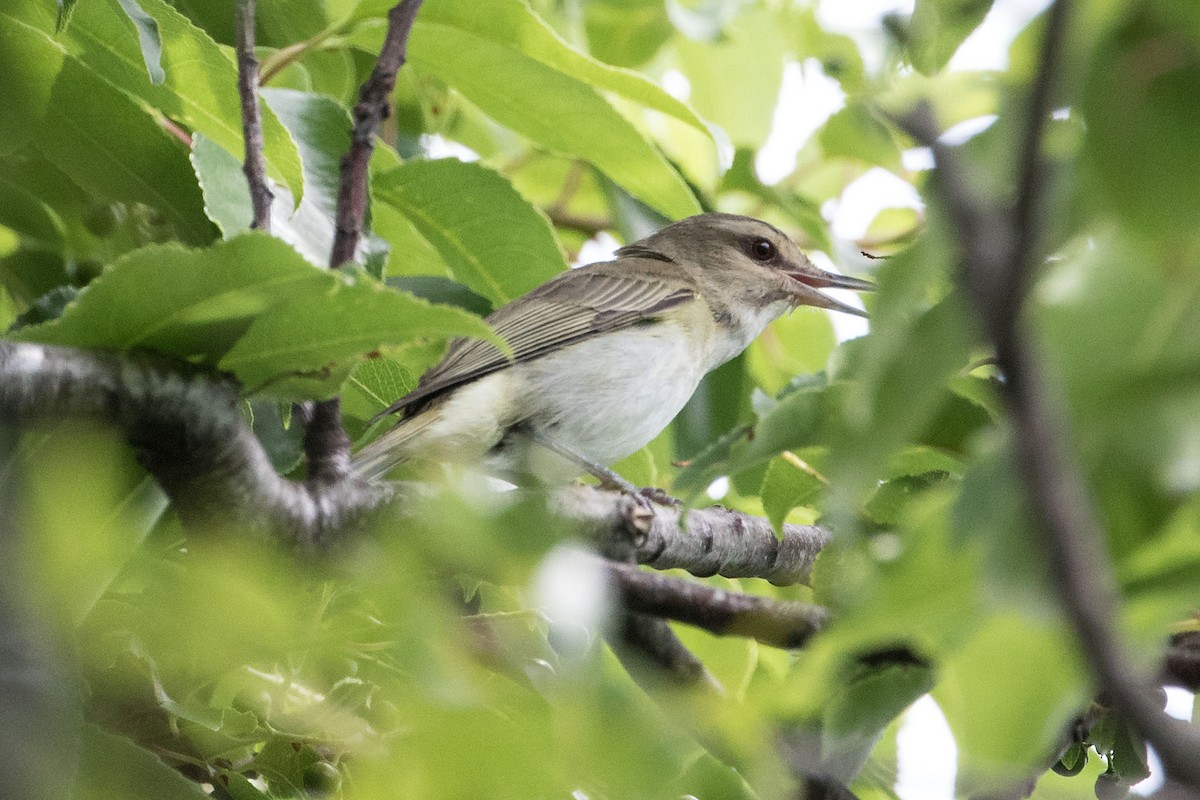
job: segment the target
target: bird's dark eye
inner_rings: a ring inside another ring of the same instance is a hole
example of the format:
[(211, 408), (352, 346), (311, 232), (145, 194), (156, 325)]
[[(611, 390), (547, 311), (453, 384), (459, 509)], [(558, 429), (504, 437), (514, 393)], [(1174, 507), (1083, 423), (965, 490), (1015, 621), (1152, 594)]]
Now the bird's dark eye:
[(750, 246), (750, 255), (755, 259), (759, 261), (770, 261), (776, 254), (776, 249), (774, 244), (766, 238), (756, 238), (751, 241)]

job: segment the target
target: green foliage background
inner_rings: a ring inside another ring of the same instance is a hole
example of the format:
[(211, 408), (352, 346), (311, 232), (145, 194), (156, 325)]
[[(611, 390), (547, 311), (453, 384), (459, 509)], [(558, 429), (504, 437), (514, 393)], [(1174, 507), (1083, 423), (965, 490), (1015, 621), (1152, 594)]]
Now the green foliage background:
[[(619, 471), (697, 502), (715, 478), (731, 478), (723, 503), (780, 521), (824, 520), (837, 532), (810, 589), (714, 579), (713, 584), (831, 605), (837, 622), (796, 654), (679, 630), (728, 690), (719, 707), (684, 697), (666, 714), (635, 688), (591, 631), (562, 631), (531, 590), (543, 558), (572, 534), (536, 507), (487, 500), (477, 484), (448, 489), (426, 516), (377, 534), (337, 564), (309, 564), (240, 537), (187, 540), (160, 495), (113, 436), (71, 426), (23, 435), (3, 473), (19, 481), (25, 602), (65, 643), (85, 688), (78, 796), (188, 798), (202, 792), (167, 766), (181, 767), (237, 800), (301, 796), (461, 798), (787, 797), (792, 789), (778, 740), (801, 741), (862, 798), (894, 797), (896, 718), (915, 698), (932, 691), (955, 735), (959, 794), (976, 795), (1038, 770), (1092, 693), (1087, 670), (1059, 613), (1020, 493), (992, 374), (955, 284), (956, 238), (934, 196), (926, 214), (884, 212), (867, 235), (874, 260), (833, 235), (819, 209), (867, 170), (881, 166), (924, 191), (927, 175), (901, 166), (908, 142), (886, 120), (919, 97), (932, 101), (944, 126), (992, 113), (999, 119), (961, 147), (978, 190), (1007, 203), (1041, 20), (1017, 37), (1006, 72), (945, 72), (945, 64), (992, 3), (918, 0), (912, 17), (888, 19), (882, 60), (864, 58), (854, 40), (823, 29), (811, 4), (797, 0), (425, 0), (371, 172), (371, 233), (346, 275), (323, 271), (350, 108), (383, 38), (384, 0), (262, 0), (259, 5), (266, 155), (276, 197), (274, 238), (248, 230), (230, 0), (76, 0), (65, 25), (53, 0), (0, 6), (0, 321), (15, 339), (117, 349), (151, 348), (233, 373), (246, 387), (246, 412), (282, 472), (296, 468), (300, 452), (287, 403), (342, 392), (351, 433), (413, 383), (453, 335), (491, 335), (478, 317), (557, 273), (597, 229), (631, 240), (660, 222), (711, 209), (753, 214), (779, 225), (847, 271), (876, 278), (869, 336), (838, 344), (825, 313), (806, 309), (776, 323), (748, 352), (711, 376), (677, 423)], [(1073, 4), (1064, 83), (1046, 140), (1055, 183), (1041, 224), (1051, 257), (1024, 313), (1070, 409), (1070, 425), (1125, 593), (1120, 626), (1150, 669), (1167, 634), (1191, 626), (1200, 584), (1200, 160), (1200, 7), (1190, 0), (1087, 1)], [(803, 61), (839, 81), (847, 102), (802, 149), (789, 176), (765, 186), (752, 166), (768, 135), (785, 64)], [(1137, 743), (1111, 723), (1092, 739), (1126, 784), (1145, 774)], [(1047, 776), (1034, 797), (1088, 797), (1091, 781)], [(425, 157), (431, 134), (475, 150), (479, 163)], [(904, 645), (929, 663), (871, 668), (862, 657)], [(686, 103), (659, 88), (667, 69), (689, 79)]]

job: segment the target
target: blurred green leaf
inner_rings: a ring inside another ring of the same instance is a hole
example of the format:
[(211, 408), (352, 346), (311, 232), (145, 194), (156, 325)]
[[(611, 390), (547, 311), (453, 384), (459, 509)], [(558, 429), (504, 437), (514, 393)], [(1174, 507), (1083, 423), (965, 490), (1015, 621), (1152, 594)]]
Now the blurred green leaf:
[(1076, 647), (1063, 624), (1001, 612), (983, 622), (967, 644), (940, 666), (943, 678), (933, 692), (954, 734), (959, 753), (958, 785), (965, 793), (978, 794), (1009, 786), (1014, 772), (1045, 769), (1046, 752), (1051, 752), (1089, 697)]
[(1200, 133), (1200, 101), (1191, 89), (1200, 78), (1200, 40), (1195, 35), (1196, 17), (1187, 4), (1168, 2), (1132, 6), (1124, 19), (1095, 50), (1080, 106), (1088, 129), (1084, 150), (1086, 166), (1111, 207), (1148, 235), (1170, 235), (1194, 230), (1193, 223), (1200, 208), (1196, 193), (1190, 189), (1200, 180), (1200, 158), (1192, 144)]
[(805, 469), (800, 465), (809, 463), (803, 457), (800, 463), (784, 458), (776, 457), (770, 461), (759, 492), (766, 513), (776, 531), (781, 531), (783, 523), (789, 512), (797, 506), (811, 504), (822, 493), (825, 483), (812, 469)]
[(923, 74), (932, 75), (944, 67), (962, 43), (975, 29), (991, 9), (993, 0), (917, 0), (908, 29), (908, 50), (913, 66)]
[(620, 67), (637, 67), (649, 61), (675, 31), (668, 16), (664, 0), (601, 0), (584, 5), (584, 23), (590, 51), (597, 59)]
[(838, 156), (860, 160), (869, 164), (896, 170), (900, 169), (900, 149), (888, 126), (878, 119), (869, 107), (863, 103), (851, 102), (830, 118), (821, 130), (819, 139), (826, 156)]
[(106, 732), (91, 724), (83, 724), (79, 767), (74, 796), (80, 800), (114, 800), (121, 798), (152, 796), (161, 800), (202, 800), (208, 796), (199, 786), (129, 739)]
[(781, 84), (785, 44), (784, 31), (779, 16), (774, 10), (747, 5), (730, 24), (726, 36), (715, 45), (682, 39), (676, 44), (680, 68), (688, 78), (692, 87), (690, 101), (703, 116), (722, 128), (735, 145), (761, 147), (770, 131)]
[(423, 6), (418, 28), (425, 22), (452, 25), (520, 52), (562, 73), (573, 76), (604, 91), (611, 92), (643, 106), (671, 116), (707, 134), (706, 125), (687, 104), (674, 98), (651, 80), (634, 71), (605, 65), (577, 50), (570, 47), (530, 10), (529, 6), (521, 0), (492, 0), (489, 15), (480, 15), (476, 4), (471, 0), (431, 0)]

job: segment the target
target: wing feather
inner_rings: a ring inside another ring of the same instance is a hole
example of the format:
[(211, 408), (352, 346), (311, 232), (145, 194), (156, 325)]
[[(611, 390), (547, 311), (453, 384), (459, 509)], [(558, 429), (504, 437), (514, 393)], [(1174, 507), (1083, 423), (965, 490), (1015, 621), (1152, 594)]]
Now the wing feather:
[(415, 411), (439, 395), (462, 384), (515, 364), (525, 362), (596, 335), (628, 326), (694, 299), (697, 292), (673, 273), (671, 281), (664, 280), (658, 269), (651, 267), (642, 274), (629, 272), (627, 267), (614, 274), (611, 268), (613, 261), (567, 272), (494, 312), (485, 319), (513, 350), (511, 360), (492, 343), (477, 339), (454, 340), (442, 361), (423, 375), (416, 389), (398, 400), (378, 415), (376, 419), (391, 413)]

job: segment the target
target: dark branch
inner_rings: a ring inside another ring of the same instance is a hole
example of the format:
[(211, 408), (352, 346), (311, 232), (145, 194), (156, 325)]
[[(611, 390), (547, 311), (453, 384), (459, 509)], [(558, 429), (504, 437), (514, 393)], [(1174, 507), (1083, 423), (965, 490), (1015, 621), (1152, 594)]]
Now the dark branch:
[(1019, 326), (1019, 311), (1037, 253), (1045, 167), (1041, 154), (1041, 141), (1054, 84), (1069, 2), (1059, 0), (1049, 9), (1040, 70), (1033, 88), (1018, 180), (1017, 204), (1011, 213), (988, 208), (977, 196), (956, 153), (938, 140), (939, 132), (927, 105), (900, 121), (913, 136), (933, 150), (937, 167), (935, 179), (958, 230), (963, 249), (965, 287), (996, 346), (997, 360), (1005, 376), (1004, 395), (1012, 422), (1019, 470), (1036, 517), (1060, 601), (1072, 623), (1104, 693), (1158, 752), (1170, 776), (1200, 788), (1200, 738), (1191, 727), (1166, 717), (1152, 701), (1150, 677), (1138, 673), (1110, 621), (1118, 618), (1119, 592), (1111, 570), (1103, 530), (1089, 501), (1087, 485), (1072, 458), (1063, 407), (1046, 376), (1026, 332)]
[(249, 185), (253, 214), (251, 228), (269, 231), (271, 227), (271, 206), (273, 195), (267, 183), (259, 92), (259, 66), (255, 51), (255, 0), (238, 0), (236, 15), (236, 43), (238, 70), (238, 86), (241, 103), (245, 149), (243, 169)]
[[(403, 0), (389, 11), (387, 33), (372, 74), (360, 89), (360, 101), (355, 108), (350, 150), (341, 159), (337, 202), (335, 235), (329, 262), (332, 270), (354, 260), (365, 218), (368, 195), (368, 169), (377, 129), (389, 113), (388, 99), (395, 85), (397, 73), (405, 62), (408, 38), (422, 0)], [(349, 477), (350, 443), (341, 422), (340, 398), (335, 398), (315, 404), (305, 440), (309, 483), (314, 484), (333, 484)]]
[(387, 32), (374, 70), (360, 90), (360, 99), (353, 112), (354, 122), (350, 151), (342, 158), (336, 217), (336, 231), (329, 266), (336, 268), (353, 260), (361, 233), (367, 205), (367, 186), (368, 168), (376, 131), (389, 112), (388, 99), (395, 85), (397, 72), (405, 64), (408, 38), (422, 0), (403, 0), (389, 11)]
[(724, 690), (698, 658), (683, 645), (665, 620), (652, 616), (626, 611), (618, 611), (614, 633), (607, 637), (613, 651), (634, 680), (653, 696), (663, 684), (678, 687), (696, 687), (720, 694)]
[(392, 487), (348, 481), (317, 490), (279, 477), (239, 411), (236, 387), (226, 379), (197, 371), (182, 363), (148, 356), (136, 357), (31, 344), (0, 342), (0, 421), (18, 428), (76, 418), (114, 426), (135, 450), (142, 465), (157, 479), (187, 526), (202, 529), (225, 526), (247, 527), (306, 549), (323, 546), (341, 532), (364, 522), (366, 517), (394, 494)]
[(820, 607), (731, 592), (659, 574), (644, 572), (630, 565), (611, 563), (606, 565), (611, 580), (624, 606), (631, 611), (669, 619), (698, 627), (718, 635), (749, 637), (768, 645), (785, 648), (799, 648), (828, 621), (828, 612)]

